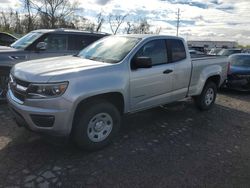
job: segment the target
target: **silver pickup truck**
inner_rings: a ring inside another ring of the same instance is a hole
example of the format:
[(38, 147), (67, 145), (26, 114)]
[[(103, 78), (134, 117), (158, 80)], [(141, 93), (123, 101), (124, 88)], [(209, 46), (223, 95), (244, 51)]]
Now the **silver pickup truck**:
[(208, 110), (213, 104), (216, 98), (217, 89), (226, 79), (228, 66), (227, 59), (214, 57), (202, 57), (191, 60), (186, 43), (182, 38), (157, 35), (122, 35), (106, 37), (92, 44), (83, 50), (76, 56), (70, 56), (44, 59), (25, 62), (16, 65), (11, 69), (9, 88), (7, 96), (10, 108), (13, 113), (18, 124), (25, 126), (34, 131), (59, 136), (70, 136), (79, 147), (87, 149), (98, 149), (108, 144), (120, 128), (121, 115), (135, 112), (170, 103), (191, 96), (200, 110)]

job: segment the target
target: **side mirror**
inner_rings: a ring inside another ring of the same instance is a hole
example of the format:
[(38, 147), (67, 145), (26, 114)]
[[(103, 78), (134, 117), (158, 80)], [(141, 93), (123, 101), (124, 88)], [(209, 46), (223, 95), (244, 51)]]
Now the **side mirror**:
[(47, 46), (47, 43), (45, 42), (40, 42), (36, 45), (36, 49), (39, 51), (40, 50), (46, 50)]
[(152, 61), (150, 57), (137, 57), (132, 61), (132, 65), (133, 69), (142, 68), (151, 68), (152, 66)]

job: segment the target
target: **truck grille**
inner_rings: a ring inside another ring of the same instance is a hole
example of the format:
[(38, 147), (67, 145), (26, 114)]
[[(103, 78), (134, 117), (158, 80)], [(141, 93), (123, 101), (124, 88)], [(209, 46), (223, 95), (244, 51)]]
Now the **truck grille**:
[(10, 80), (9, 85), (10, 89), (15, 97), (21, 101), (24, 102), (25, 99), (27, 94), (27, 89), (30, 83), (19, 79), (14, 77), (15, 76), (10, 75)]

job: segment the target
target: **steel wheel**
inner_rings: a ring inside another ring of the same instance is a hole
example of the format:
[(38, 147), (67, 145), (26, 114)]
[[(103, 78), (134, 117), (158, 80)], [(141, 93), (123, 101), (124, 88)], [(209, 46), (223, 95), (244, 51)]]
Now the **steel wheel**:
[(96, 114), (90, 121), (88, 125), (87, 132), (89, 139), (94, 142), (98, 142), (102, 141), (108, 137), (112, 130), (113, 126), (113, 122), (112, 118), (109, 114), (105, 113), (98, 113), (100, 114)]
[(114, 105), (107, 101), (100, 99), (96, 99), (95, 101), (91, 101), (85, 104), (76, 112), (77, 114), (75, 122), (73, 126), (72, 134), (74, 141), (77, 145), (79, 147), (83, 149), (92, 150), (98, 150), (111, 143), (114, 137), (119, 131), (121, 118), (120, 113)]
[(217, 91), (217, 87), (216, 83), (210, 81), (208, 82), (207, 82), (203, 89), (201, 94), (193, 97), (195, 102), (197, 106), (200, 110), (209, 110), (213, 105), (216, 99)]
[(213, 88), (209, 88), (206, 93), (205, 98), (205, 103), (208, 107), (213, 101), (214, 99), (214, 92)]

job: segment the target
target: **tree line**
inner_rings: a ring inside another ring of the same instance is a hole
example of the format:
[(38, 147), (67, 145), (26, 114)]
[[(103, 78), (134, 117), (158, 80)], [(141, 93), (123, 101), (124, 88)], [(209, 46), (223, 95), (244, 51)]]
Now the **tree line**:
[(123, 15), (111, 14), (105, 16), (102, 12), (98, 13), (94, 22), (84, 17), (83, 13), (78, 13), (79, 1), (70, 2), (69, 0), (20, 0), (22, 5), (22, 10), (24, 11), (19, 11), (11, 9), (0, 12), (0, 31), (19, 34), (24, 34), (37, 29), (44, 29), (67, 28), (84, 30), (94, 32), (98, 32), (102, 31), (104, 22), (110, 26), (110, 30), (113, 34), (122, 33), (133, 34), (131, 33), (139, 34), (160, 33), (161, 28), (157, 28), (153, 33), (150, 29), (151, 26), (145, 18), (139, 18), (135, 21), (136, 20), (130, 20), (131, 17), (127, 14)]

